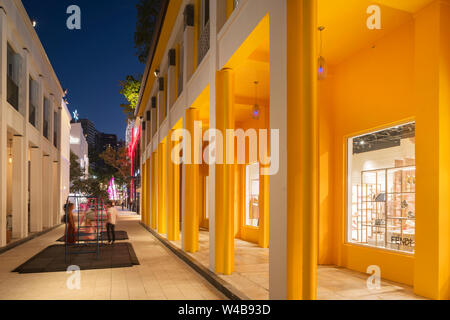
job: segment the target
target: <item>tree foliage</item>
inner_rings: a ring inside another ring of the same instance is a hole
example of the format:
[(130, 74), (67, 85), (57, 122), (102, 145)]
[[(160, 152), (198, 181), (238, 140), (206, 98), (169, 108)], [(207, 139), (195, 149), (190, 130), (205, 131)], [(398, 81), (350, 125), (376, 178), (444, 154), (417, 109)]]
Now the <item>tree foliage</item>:
[(79, 159), (77, 155), (71, 151), (70, 154), (70, 182), (73, 183), (81, 179), (84, 175), (79, 163)]
[(93, 196), (97, 198), (101, 198), (106, 199), (108, 198), (107, 190), (107, 186), (99, 179), (95, 178), (90, 175), (86, 177), (80, 166), (79, 159), (75, 153), (71, 152), (70, 159), (70, 172), (71, 192), (76, 193), (80, 193), (89, 196)]
[(152, 42), (152, 38), (155, 32), (157, 19), (160, 11), (161, 10), (162, 0), (140, 0), (136, 6), (137, 10), (137, 18), (136, 29), (135, 33), (134, 38), (136, 53), (140, 62), (145, 64), (147, 60), (149, 54), (150, 48)]
[(100, 158), (104, 160), (105, 164), (115, 169), (116, 171), (115, 178), (119, 181), (124, 183), (128, 183), (130, 179), (130, 172), (131, 168), (130, 163), (128, 156), (128, 152), (127, 148), (122, 148), (118, 150), (108, 147), (107, 150), (100, 154)]
[(124, 97), (128, 103), (124, 104), (121, 104), (121, 109), (122, 107), (124, 113), (126, 114), (128, 119), (133, 119), (136, 107), (138, 102), (141, 85), (141, 80), (142, 76), (135, 77), (129, 74), (124, 81), (120, 81), (121, 90), (119, 91)]

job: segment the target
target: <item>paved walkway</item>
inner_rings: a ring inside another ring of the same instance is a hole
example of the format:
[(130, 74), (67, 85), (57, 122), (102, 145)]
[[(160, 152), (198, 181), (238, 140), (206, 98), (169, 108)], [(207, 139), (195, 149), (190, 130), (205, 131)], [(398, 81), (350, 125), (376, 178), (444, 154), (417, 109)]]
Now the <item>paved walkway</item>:
[[(334, 266), (318, 266), (318, 300), (410, 300), (423, 299), (415, 295), (412, 288), (408, 286), (388, 281), (382, 281), (380, 290), (369, 290), (367, 287), (367, 274), (357, 272)], [(249, 297), (254, 300), (265, 300), (269, 299), (269, 249), (263, 249), (254, 244), (237, 239), (235, 239), (235, 272), (230, 276), (218, 275), (224, 280)], [(209, 235), (208, 231), (200, 231), (199, 238), (199, 251), (193, 254), (188, 254), (204, 266), (208, 268), (209, 264)], [(181, 248), (181, 241), (177, 241), (173, 243), (179, 248)]]
[(66, 283), (70, 275), (64, 272), (35, 274), (23, 274), (11, 273), (11, 271), (50, 245), (56, 244), (56, 240), (64, 234), (64, 227), (60, 227), (36, 239), (30, 241), (5, 253), (0, 256), (0, 300), (20, 299), (69, 300), (75, 299), (98, 300), (145, 300), (149, 299), (162, 300), (188, 300), (192, 299), (199, 300), (225, 299), (225, 297), (188, 266), (167, 249), (154, 237), (139, 225), (140, 215), (129, 215), (125, 212), (120, 212), (120, 218), (115, 230), (122, 230), (127, 231), (141, 265), (130, 268), (95, 270), (81, 271), (81, 290), (68, 290)]

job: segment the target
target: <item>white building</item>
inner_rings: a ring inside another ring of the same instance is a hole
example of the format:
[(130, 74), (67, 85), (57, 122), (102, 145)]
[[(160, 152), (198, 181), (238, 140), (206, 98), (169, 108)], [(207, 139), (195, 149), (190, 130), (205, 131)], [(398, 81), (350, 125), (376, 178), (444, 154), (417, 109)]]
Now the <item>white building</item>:
[(69, 136), (67, 132), (70, 120), (67, 109), (62, 103), (63, 90), (27, 13), (20, 0), (0, 0), (0, 248), (13, 240), (26, 237), (31, 233), (38, 232), (59, 224), (62, 211), (62, 189), (67, 188), (68, 170), (68, 152)]
[(68, 198), (70, 191), (70, 155), (71, 147), (70, 143), (71, 129), (71, 122), (72, 118), (69, 110), (66, 104), (63, 99), (62, 103), (61, 120), (61, 177), (61, 204), (65, 204)]
[(80, 123), (72, 123), (70, 133), (70, 150), (78, 157), (81, 169), (84, 171), (86, 177), (88, 176), (89, 172), (88, 144), (84, 134), (83, 129)]

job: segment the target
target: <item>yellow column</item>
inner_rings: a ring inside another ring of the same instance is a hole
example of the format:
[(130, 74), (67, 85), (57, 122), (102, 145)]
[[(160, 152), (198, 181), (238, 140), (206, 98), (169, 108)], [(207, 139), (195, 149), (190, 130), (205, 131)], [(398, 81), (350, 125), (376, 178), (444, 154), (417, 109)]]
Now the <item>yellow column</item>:
[[(260, 197), (259, 201), (260, 211), (259, 238), (258, 243), (260, 247), (265, 248), (269, 248), (269, 210), (270, 206), (269, 199), (270, 192), (269, 183), (269, 175), (260, 175), (259, 177), (260, 181), (259, 192)], [(270, 151), (270, 109), (271, 108), (267, 107), (264, 113), (265, 127), (268, 131), (268, 137), (267, 146)], [(258, 146), (258, 156), (260, 163), (262, 162), (260, 156), (260, 150)], [(260, 165), (262, 169), (270, 169), (266, 166)]]
[(150, 226), (151, 206), (151, 191), (152, 193), (151, 186), (151, 158), (150, 158), (146, 160), (145, 181), (145, 194), (144, 192), (146, 205), (145, 208), (145, 225), (149, 227)]
[[(179, 192), (180, 188), (180, 165), (174, 163), (172, 158), (169, 158), (169, 170), (168, 174), (169, 192), (169, 197), (168, 236), (168, 240), (173, 241), (179, 240), (180, 230), (179, 222), (180, 202)], [(172, 129), (169, 133), (169, 157), (172, 157), (172, 153), (176, 148), (179, 143), (178, 141), (172, 141), (171, 137), (174, 131)]]
[(158, 229), (157, 228), (157, 197), (158, 193), (157, 186), (157, 153), (153, 151), (151, 158), (151, 220), (150, 227), (154, 230)]
[(317, 108), (317, 65), (316, 42), (317, 20), (317, 0), (287, 0), (287, 7), (287, 152), (288, 156), (287, 161), (287, 298), (292, 300), (299, 299), (309, 300), (316, 299), (318, 246), (317, 242), (318, 230), (318, 143)]
[(167, 151), (166, 138), (159, 144), (158, 157), (158, 220), (158, 233), (163, 234), (167, 233)]
[[(230, 275), (234, 270), (234, 186), (235, 164), (226, 164), (226, 149), (224, 146), (223, 160), (223, 164), (216, 164), (215, 199), (215, 272)], [(234, 92), (235, 80), (233, 71), (230, 69), (225, 69), (216, 73), (216, 124), (217, 130), (221, 131), (225, 138), (227, 129), (234, 129)]]
[(184, 222), (184, 247), (186, 252), (194, 252), (198, 251), (199, 223), (198, 215), (200, 210), (198, 201), (199, 187), (199, 177), (200, 171), (199, 164), (194, 164), (194, 159), (195, 151), (197, 148), (194, 144), (194, 122), (199, 120), (199, 110), (191, 108), (187, 110), (185, 115), (186, 129), (191, 135), (191, 155), (190, 164), (185, 164), (185, 214), (183, 224)]
[(450, 223), (449, 219), (450, 203), (450, 99), (449, 91), (450, 83), (450, 10), (449, 1), (436, 1), (415, 15), (415, 91), (415, 99), (417, 110), (416, 133), (416, 159), (417, 173), (416, 196), (416, 221), (414, 279), (414, 290), (416, 294), (433, 299), (450, 299), (450, 238)]
[(146, 165), (145, 162), (142, 166), (141, 183), (142, 205), (141, 212), (141, 221), (144, 225), (145, 223), (145, 212), (146, 208), (145, 203), (145, 192), (146, 188), (145, 173)]

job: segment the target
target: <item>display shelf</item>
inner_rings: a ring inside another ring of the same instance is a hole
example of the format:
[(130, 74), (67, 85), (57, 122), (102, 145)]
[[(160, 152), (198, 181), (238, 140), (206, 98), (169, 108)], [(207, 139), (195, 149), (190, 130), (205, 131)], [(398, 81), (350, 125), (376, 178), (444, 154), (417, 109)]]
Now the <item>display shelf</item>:
[[(409, 252), (413, 252), (415, 244), (415, 166), (400, 166), (396, 167), (363, 171), (361, 173), (361, 184), (353, 185), (352, 190), (352, 241), (363, 244)], [(396, 161), (397, 165), (405, 162)]]

